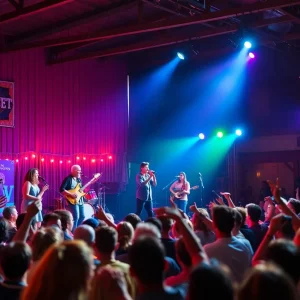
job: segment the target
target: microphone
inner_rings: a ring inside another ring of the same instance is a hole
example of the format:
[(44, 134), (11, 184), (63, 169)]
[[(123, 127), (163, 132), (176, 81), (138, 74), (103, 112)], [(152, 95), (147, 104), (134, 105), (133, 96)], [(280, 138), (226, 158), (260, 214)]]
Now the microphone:
[(87, 178), (89, 177), (87, 176), (82, 173), (80, 173), (80, 176)]
[(212, 193), (218, 197), (219, 199), (221, 196), (217, 194), (213, 189), (212, 192)]
[(44, 182), (46, 184), (47, 184), (46, 180), (42, 177), (40, 176), (37, 177)]
[(180, 176), (175, 176), (175, 178), (180, 178)]
[(152, 172), (154, 175), (155, 173), (155, 171), (151, 170), (149, 171)]
[(199, 176), (202, 177), (202, 175), (199, 171)]

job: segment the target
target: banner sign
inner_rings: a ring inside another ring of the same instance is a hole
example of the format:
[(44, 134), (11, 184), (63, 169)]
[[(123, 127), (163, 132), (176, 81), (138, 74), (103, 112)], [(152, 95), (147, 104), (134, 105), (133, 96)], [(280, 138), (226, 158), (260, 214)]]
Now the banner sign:
[[(14, 202), (14, 161), (8, 160), (0, 160), (0, 179), (2, 179), (3, 183), (3, 193), (1, 189), (0, 193), (2, 194), (2, 193), (6, 196), (8, 201), (6, 206), (11, 206), (15, 205)], [(0, 209), (0, 213), (2, 213), (3, 209)]]
[(14, 82), (0, 81), (0, 126), (7, 127), (14, 127)]

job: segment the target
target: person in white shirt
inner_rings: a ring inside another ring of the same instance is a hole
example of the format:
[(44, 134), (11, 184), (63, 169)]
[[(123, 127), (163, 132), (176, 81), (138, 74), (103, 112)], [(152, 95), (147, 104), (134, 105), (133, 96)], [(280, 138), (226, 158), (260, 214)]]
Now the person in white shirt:
[(215, 258), (230, 268), (233, 277), (237, 282), (241, 281), (245, 272), (251, 265), (253, 253), (252, 249), (249, 247), (242, 241), (239, 238), (232, 236), (232, 229), (234, 228), (235, 220), (235, 213), (233, 209), (225, 206), (217, 206), (213, 208), (213, 224), (214, 230), (216, 234), (217, 239), (215, 242), (205, 245), (204, 248), (209, 258)]

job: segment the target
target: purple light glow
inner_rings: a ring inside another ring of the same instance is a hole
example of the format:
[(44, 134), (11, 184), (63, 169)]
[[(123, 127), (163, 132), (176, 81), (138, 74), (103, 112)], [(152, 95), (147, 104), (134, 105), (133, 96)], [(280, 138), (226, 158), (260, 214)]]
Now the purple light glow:
[(250, 52), (249, 55), (249, 56), (251, 59), (255, 58), (255, 57), (254, 53)]

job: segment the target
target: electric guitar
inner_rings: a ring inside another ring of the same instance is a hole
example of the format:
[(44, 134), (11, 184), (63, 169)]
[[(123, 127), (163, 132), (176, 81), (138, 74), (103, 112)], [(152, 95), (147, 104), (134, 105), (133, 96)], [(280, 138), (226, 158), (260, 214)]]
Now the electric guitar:
[[(178, 192), (173, 193), (175, 194), (171, 194), (171, 197), (174, 199), (180, 199), (184, 194), (184, 193), (180, 191)], [(197, 185), (192, 187), (191, 186), (190, 190), (195, 190), (199, 188), (199, 186)]]
[(100, 173), (96, 173), (91, 180), (82, 187), (80, 187), (80, 183), (78, 183), (74, 189), (69, 190), (67, 191), (73, 194), (76, 194), (76, 198), (73, 198), (67, 195), (65, 196), (68, 201), (69, 202), (74, 205), (79, 203), (80, 198), (86, 195), (86, 194), (84, 191), (87, 187), (95, 182), (100, 178), (102, 174)]

